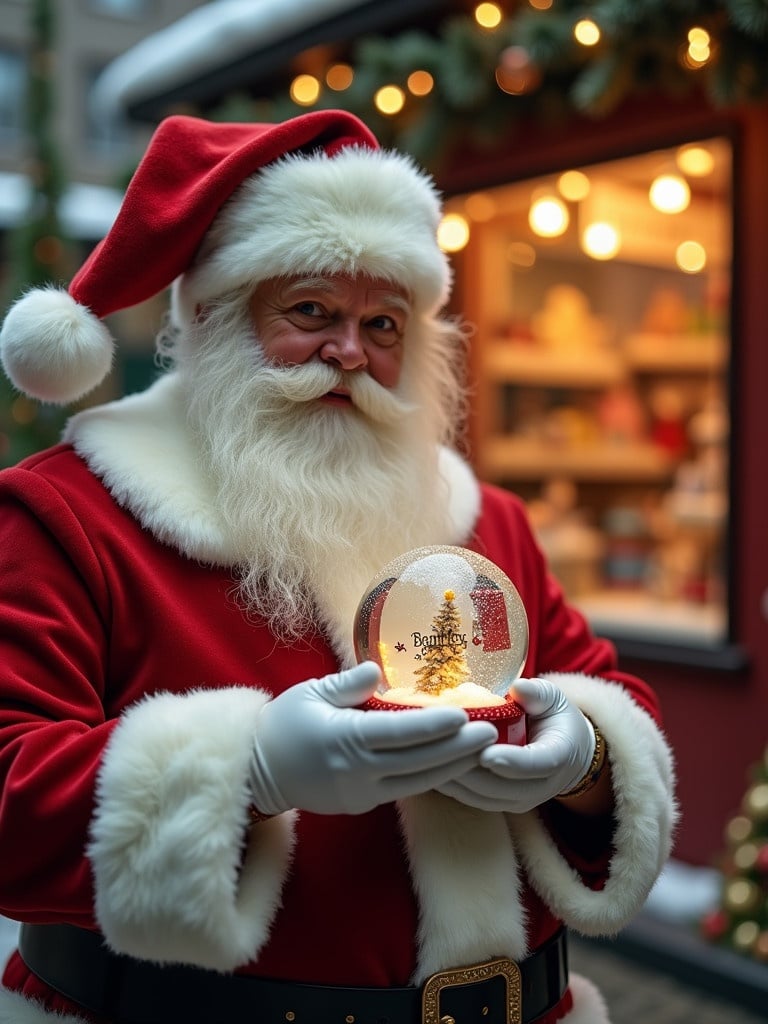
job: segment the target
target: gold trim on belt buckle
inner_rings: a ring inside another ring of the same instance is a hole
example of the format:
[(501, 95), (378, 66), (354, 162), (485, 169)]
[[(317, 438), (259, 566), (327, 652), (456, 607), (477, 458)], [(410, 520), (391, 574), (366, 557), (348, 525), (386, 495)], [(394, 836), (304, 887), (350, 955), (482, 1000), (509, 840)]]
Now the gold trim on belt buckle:
[(504, 977), (506, 984), (505, 1024), (522, 1024), (521, 975), (518, 965), (510, 959), (501, 958), (461, 968), (438, 972), (429, 977), (424, 984), (422, 998), (422, 1024), (465, 1024), (448, 1016), (440, 1017), (440, 994), (445, 988), (482, 982), (495, 977)]

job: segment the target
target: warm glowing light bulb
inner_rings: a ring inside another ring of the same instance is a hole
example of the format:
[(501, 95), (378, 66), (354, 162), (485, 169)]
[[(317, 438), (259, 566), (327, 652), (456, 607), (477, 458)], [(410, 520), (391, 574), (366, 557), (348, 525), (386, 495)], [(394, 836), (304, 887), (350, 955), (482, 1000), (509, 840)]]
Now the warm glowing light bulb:
[(564, 172), (558, 179), (557, 184), (558, 189), (563, 197), (571, 201), (577, 202), (583, 199), (589, 194), (590, 188), (590, 181), (586, 174), (582, 172), (574, 170)]
[(705, 177), (712, 173), (715, 162), (712, 153), (705, 146), (691, 145), (679, 148), (676, 158), (677, 165), (682, 171), (692, 177)]
[(732, 935), (732, 939), (734, 947), (739, 952), (745, 953), (755, 948), (761, 933), (760, 925), (755, 920), (747, 920), (739, 923), (734, 929)]
[(292, 100), (296, 103), (303, 106), (311, 106), (318, 100), (320, 93), (320, 82), (314, 76), (306, 74), (302, 74), (295, 77), (290, 86), (290, 95)]
[(587, 226), (582, 236), (582, 247), (585, 253), (594, 259), (605, 260), (613, 258), (620, 248), (620, 234), (614, 226), (606, 222), (595, 222)]
[(354, 72), (351, 66), (347, 64), (339, 63), (331, 66), (326, 73), (325, 79), (327, 86), (335, 91), (341, 91), (345, 90), (351, 86), (354, 76)]
[(709, 46), (711, 40), (709, 32), (703, 28), (697, 26), (690, 29), (688, 33), (688, 42), (696, 47)]
[(546, 196), (536, 200), (531, 206), (528, 219), (531, 228), (538, 236), (550, 238), (559, 236), (565, 232), (569, 223), (569, 217), (567, 208), (561, 200), (554, 196)]
[(415, 70), (407, 77), (407, 86), (410, 92), (416, 96), (424, 96), (429, 94), (432, 90), (434, 86), (434, 81), (433, 77), (429, 72), (422, 70)]
[(481, 28), (492, 29), (496, 28), (500, 25), (502, 18), (502, 12), (498, 5), (494, 3), (484, 2), (478, 4), (474, 11), (474, 16), (477, 23)]
[(688, 46), (685, 58), (688, 64), (694, 66), (699, 66), (707, 62), (711, 56), (711, 39), (709, 33), (704, 29), (698, 26), (690, 29), (688, 33)]
[(672, 214), (680, 212), (686, 209), (690, 202), (690, 189), (686, 181), (678, 175), (670, 174), (661, 174), (652, 183), (649, 190), (649, 198), (652, 206), (660, 212)]
[(573, 31), (574, 38), (582, 45), (587, 46), (595, 46), (600, 39), (601, 33), (597, 24), (590, 19), (580, 19), (575, 25)]
[(386, 115), (395, 115), (401, 111), (405, 103), (405, 94), (403, 90), (397, 86), (393, 85), (386, 85), (377, 90), (374, 97), (374, 103), (377, 109), (382, 113)]
[(551, 8), (553, 4), (553, 0), (528, 0), (529, 6), (537, 10), (547, 10)]
[(687, 240), (679, 244), (676, 250), (676, 263), (680, 270), (690, 274), (699, 273), (706, 265), (707, 260), (705, 248), (698, 242), (691, 240)]
[(437, 237), (438, 245), (442, 251), (450, 253), (459, 251), (467, 245), (470, 235), (470, 229), (467, 220), (458, 213), (446, 213), (438, 226)]
[(694, 65), (702, 65), (709, 61), (711, 54), (711, 50), (709, 46), (696, 46), (690, 44), (687, 51), (687, 60)]

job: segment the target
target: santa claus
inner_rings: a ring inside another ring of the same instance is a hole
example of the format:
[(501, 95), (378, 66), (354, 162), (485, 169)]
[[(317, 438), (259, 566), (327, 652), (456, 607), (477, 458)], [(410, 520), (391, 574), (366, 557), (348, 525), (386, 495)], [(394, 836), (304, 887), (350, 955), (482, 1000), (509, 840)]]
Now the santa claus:
[[(3, 365), (17, 388), (45, 402), (70, 403), (97, 385), (109, 369), (113, 345), (101, 318), (172, 287), (170, 317), (158, 341), (165, 371), (147, 391), (74, 414), (61, 443), (0, 474), (0, 835), (3, 851), (0, 912), (22, 923), (19, 948), (5, 968), (0, 1017), (9, 1022), (384, 1024), (606, 1022), (608, 1014), (595, 988), (567, 970), (566, 928), (590, 935), (614, 934), (639, 910), (669, 853), (675, 817), (672, 762), (650, 687), (618, 670), (611, 645), (595, 638), (549, 574), (518, 499), (479, 482), (454, 447), (463, 412), (461, 324), (441, 314), (450, 289), (450, 268), (435, 240), (441, 205), (432, 181), (404, 155), (382, 151), (366, 127), (350, 114), (325, 110), (277, 125), (223, 124), (176, 116), (161, 123), (127, 191), (118, 220), (67, 288), (30, 291), (10, 309), (0, 335)], [(354, 664), (352, 617), (367, 583), (390, 559), (414, 546), (461, 545), (490, 558), (514, 581), (528, 613), (528, 662), (514, 693), (528, 715), (527, 745), (498, 744), (494, 727), (450, 706), (398, 711), (361, 711), (380, 679), (375, 664)]]

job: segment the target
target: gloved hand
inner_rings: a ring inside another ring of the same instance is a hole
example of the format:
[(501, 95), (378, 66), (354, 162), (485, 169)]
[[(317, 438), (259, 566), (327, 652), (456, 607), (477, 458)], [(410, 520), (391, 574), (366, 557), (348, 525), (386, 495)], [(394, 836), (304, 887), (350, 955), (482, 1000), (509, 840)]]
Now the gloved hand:
[(523, 813), (571, 789), (583, 778), (590, 766), (595, 750), (595, 735), (592, 725), (579, 709), (570, 703), (560, 689), (549, 681), (535, 678), (516, 682), (513, 688), (514, 697), (525, 709), (527, 716), (528, 743), (524, 746), (497, 744), (486, 747), (480, 755), (479, 764), (460, 778), (454, 778), (438, 787), (440, 792), (464, 803), (484, 810)]
[(323, 814), (364, 813), (380, 804), (433, 789), (477, 764), (479, 752), (498, 738), (495, 726), (486, 722), (469, 722), (463, 709), (446, 707), (385, 711), (363, 711), (358, 706), (374, 693), (381, 672), (374, 662), (365, 662), (351, 669), (295, 685), (265, 704), (257, 718), (250, 772), (250, 783), (255, 807), (264, 814), (278, 814), (292, 807)]

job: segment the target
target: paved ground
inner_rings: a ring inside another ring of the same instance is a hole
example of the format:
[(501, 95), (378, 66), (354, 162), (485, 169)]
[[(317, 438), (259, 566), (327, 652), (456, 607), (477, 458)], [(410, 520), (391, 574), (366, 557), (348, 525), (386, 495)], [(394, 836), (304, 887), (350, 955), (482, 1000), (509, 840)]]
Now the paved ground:
[(723, 1000), (712, 994), (684, 984), (674, 978), (642, 965), (604, 946), (584, 942), (571, 936), (569, 943), (569, 956), (571, 967), (591, 979), (601, 990), (610, 1010), (613, 1024), (766, 1024), (768, 1020), (768, 1004), (763, 1014), (748, 1010)]

